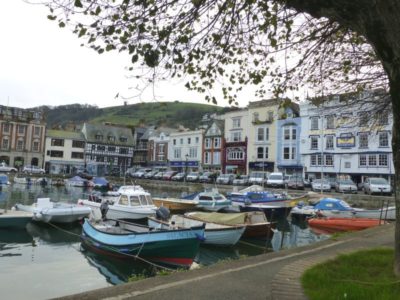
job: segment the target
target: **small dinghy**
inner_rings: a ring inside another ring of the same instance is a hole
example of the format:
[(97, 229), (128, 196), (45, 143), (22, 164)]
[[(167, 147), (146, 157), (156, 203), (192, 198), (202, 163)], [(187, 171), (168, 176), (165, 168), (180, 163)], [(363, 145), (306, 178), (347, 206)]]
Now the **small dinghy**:
[(329, 218), (322, 217), (324, 218), (312, 218), (308, 220), (308, 223), (311, 228), (321, 229), (327, 232), (333, 233), (337, 232), (350, 231), (356, 231), (366, 229), (372, 227), (378, 226), (386, 222), (378, 219), (372, 219), (350, 218)]
[(91, 213), (91, 208), (80, 205), (64, 203), (50, 201), (50, 198), (38, 198), (36, 203), (32, 205), (15, 204), (16, 209), (22, 211), (33, 213), (32, 220), (44, 222), (49, 223), (70, 223), (78, 221), (86, 217)]

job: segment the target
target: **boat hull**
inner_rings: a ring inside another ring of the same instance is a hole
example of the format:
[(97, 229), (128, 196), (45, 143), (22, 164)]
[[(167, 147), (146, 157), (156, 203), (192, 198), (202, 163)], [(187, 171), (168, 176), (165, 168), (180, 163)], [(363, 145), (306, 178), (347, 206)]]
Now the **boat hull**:
[(366, 229), (372, 227), (378, 226), (384, 222), (377, 219), (368, 219), (346, 218), (316, 218), (308, 220), (308, 224), (313, 227), (324, 230), (328, 232), (352, 231), (356, 231)]
[(24, 212), (16, 211), (3, 211), (1, 212), (0, 213), (0, 228), (25, 228), (26, 226), (32, 219), (33, 214)]
[(396, 219), (396, 215), (395, 208), (394, 206), (386, 208), (373, 210), (356, 210), (354, 214), (354, 217), (359, 218), (369, 218), (387, 220), (394, 220)]
[(197, 207), (198, 202), (197, 201), (178, 199), (171, 199), (153, 198), (153, 202), (157, 207), (161, 207), (162, 206), (167, 208), (172, 213), (189, 211), (191, 210), (195, 210)]
[(181, 267), (190, 267), (198, 251), (200, 242), (204, 234), (204, 227), (193, 228), (184, 230), (150, 231), (146, 233), (134, 233), (123, 235), (108, 234), (100, 231), (93, 227), (91, 223), (85, 220), (82, 233), (82, 242), (91, 248), (93, 248), (97, 251), (112, 256), (127, 259), (138, 259), (138, 257), (155, 262)]

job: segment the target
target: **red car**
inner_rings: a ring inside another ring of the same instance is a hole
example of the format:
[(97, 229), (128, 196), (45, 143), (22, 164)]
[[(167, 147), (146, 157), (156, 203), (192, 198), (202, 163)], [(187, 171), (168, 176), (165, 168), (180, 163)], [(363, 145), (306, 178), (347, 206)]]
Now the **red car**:
[(178, 173), (175, 171), (168, 171), (164, 173), (162, 179), (165, 180), (171, 180), (174, 175)]

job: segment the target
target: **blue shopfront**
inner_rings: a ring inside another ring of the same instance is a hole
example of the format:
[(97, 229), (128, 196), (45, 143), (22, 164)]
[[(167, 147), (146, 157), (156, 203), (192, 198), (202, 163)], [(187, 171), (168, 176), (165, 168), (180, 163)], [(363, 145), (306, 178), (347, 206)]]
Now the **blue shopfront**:
[(193, 161), (187, 160), (189, 161), (170, 161), (170, 165), (171, 169), (178, 171), (187, 173), (187, 172), (195, 170), (198, 170), (199, 166), (199, 161)]

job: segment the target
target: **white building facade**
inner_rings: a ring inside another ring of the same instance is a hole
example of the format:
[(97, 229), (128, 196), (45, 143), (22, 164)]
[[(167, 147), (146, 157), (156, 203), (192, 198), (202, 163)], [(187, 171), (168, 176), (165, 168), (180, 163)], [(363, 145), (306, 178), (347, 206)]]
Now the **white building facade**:
[(303, 159), (305, 178), (311, 178), (332, 177), (336, 178), (342, 175), (349, 175), (357, 183), (363, 182), (366, 177), (383, 177), (390, 180), (394, 173), (391, 144), (393, 119), (389, 111), (382, 111), (377, 115), (372, 106), (367, 104), (373, 100), (373, 95), (366, 92), (355, 96), (343, 95), (330, 96), (329, 101), (317, 106), (308, 101), (300, 103), (300, 110), (302, 134), (300, 140), (300, 149)]
[(204, 130), (202, 128), (201, 130), (187, 131), (175, 132), (171, 133), (169, 137), (168, 148), (168, 154), (169, 166), (174, 170), (182, 172), (198, 171), (202, 171), (202, 167), (203, 139)]

